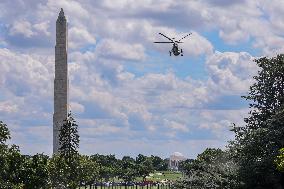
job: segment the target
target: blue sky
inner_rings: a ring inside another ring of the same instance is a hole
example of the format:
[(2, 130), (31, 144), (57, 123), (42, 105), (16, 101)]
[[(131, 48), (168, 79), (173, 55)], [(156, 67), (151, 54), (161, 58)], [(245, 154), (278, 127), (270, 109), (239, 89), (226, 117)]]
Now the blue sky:
[[(140, 153), (147, 155), (158, 155), (165, 158), (177, 150), (189, 158), (194, 158), (207, 147), (225, 148), (228, 140), (233, 139), (233, 133), (229, 131), (231, 123), (243, 125), (243, 120), (248, 114), (248, 103), (239, 97), (246, 94), (258, 69), (253, 60), (262, 56), (273, 56), (283, 51), (284, 43), (283, 33), (284, 23), (281, 17), (284, 12), (284, 2), (259, 0), (234, 0), (230, 1), (218, 0), (207, 1), (203, 0), (184, 1), (180, 0), (104, 0), (100, 1), (82, 0), (77, 1), (71, 0), (5, 0), (0, 2), (0, 119), (6, 123), (11, 131), (12, 137), (11, 143), (19, 145), (22, 152), (26, 154), (44, 153), (52, 154), (52, 130), (55, 24), (60, 8), (63, 8), (68, 22), (68, 53), (70, 105), (73, 114), (79, 125), (80, 141), (80, 152), (86, 154), (115, 154), (119, 157), (126, 155), (135, 156)], [(170, 44), (153, 44), (154, 41), (165, 40), (158, 32), (177, 39), (191, 32), (193, 33), (181, 45), (184, 51), (184, 57), (169, 57)]]

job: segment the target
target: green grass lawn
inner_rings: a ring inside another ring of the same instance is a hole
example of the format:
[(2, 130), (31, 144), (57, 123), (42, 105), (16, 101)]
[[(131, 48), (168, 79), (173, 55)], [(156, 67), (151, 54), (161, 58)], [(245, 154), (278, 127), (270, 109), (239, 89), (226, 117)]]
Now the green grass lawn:
[[(170, 171), (156, 171), (156, 172), (149, 174), (151, 175), (146, 178), (147, 181), (158, 181), (167, 180), (174, 181), (182, 179), (182, 173), (178, 172)], [(136, 181), (141, 181), (144, 179), (141, 177), (139, 177), (134, 180)], [(162, 175), (161, 175), (158, 173), (162, 173)]]
[[(153, 176), (151, 176), (145, 180), (159, 181), (167, 179), (167, 180), (174, 181), (178, 180), (182, 178), (182, 173), (178, 172), (168, 171), (164, 171), (160, 172), (158, 171), (153, 173), (152, 172)], [(162, 175), (158, 175), (158, 173), (162, 173)], [(142, 181), (142, 178), (141, 179)]]
[[(149, 181), (155, 181), (153, 182), (159, 181), (159, 182), (163, 180), (167, 180), (174, 181), (182, 179), (182, 173), (178, 172), (168, 171), (156, 171), (156, 172), (149, 174), (152, 176), (147, 177), (146, 180)], [(125, 186), (115, 186), (117, 187), (113, 187), (113, 189), (126, 189)], [(97, 189), (112, 189), (112, 187), (102, 187), (98, 186)], [(143, 180), (143, 178), (141, 177), (137, 178), (134, 181), (138, 182)], [(143, 187), (139, 186), (138, 189), (147, 189), (147, 188), (146, 186)], [(127, 189), (136, 189), (135, 186), (133, 187), (128, 186)], [(157, 189), (158, 189), (156, 186), (154, 186), (150, 189)], [(159, 189), (163, 189), (168, 189), (165, 187), (159, 187)], [(122, 180), (115, 179), (115, 182), (118, 182)], [(81, 189), (85, 188), (83, 187), (81, 187)], [(161, 173), (162, 173), (162, 175), (158, 174)], [(151, 188), (149, 187), (148, 188), (149, 189)]]

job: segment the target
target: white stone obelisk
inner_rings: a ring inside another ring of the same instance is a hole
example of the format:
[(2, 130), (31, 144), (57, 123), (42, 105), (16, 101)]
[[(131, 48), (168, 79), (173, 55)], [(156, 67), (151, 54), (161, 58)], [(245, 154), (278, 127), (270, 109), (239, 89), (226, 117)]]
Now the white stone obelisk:
[(63, 121), (67, 118), (69, 104), (68, 101), (68, 90), (69, 86), (68, 75), (67, 52), (67, 23), (62, 7), (56, 22), (56, 35), (55, 58), (55, 68), (54, 91), (54, 103), (53, 126), (53, 153), (58, 152), (59, 146), (59, 131), (62, 125), (63, 125)]

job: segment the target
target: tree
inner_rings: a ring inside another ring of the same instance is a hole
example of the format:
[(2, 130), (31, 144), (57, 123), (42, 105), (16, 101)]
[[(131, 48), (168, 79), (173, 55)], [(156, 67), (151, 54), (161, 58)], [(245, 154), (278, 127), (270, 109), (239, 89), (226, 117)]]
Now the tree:
[(69, 187), (70, 179), (70, 171), (71, 171), (66, 162), (59, 154), (55, 154), (49, 159), (48, 164), (48, 169), (50, 184), (52, 188), (66, 188), (68, 185)]
[(154, 169), (152, 162), (152, 159), (149, 157), (145, 156), (141, 154), (139, 154), (136, 159), (136, 167), (138, 175), (136, 176), (141, 176), (143, 178), (143, 182), (149, 174), (150, 173), (155, 170)]
[(245, 188), (254, 188), (258, 187), (267, 188), (279, 188), (280, 181), (284, 180), (283, 173), (281, 178), (281, 173), (277, 172), (274, 160), (278, 153), (278, 150), (283, 147), (284, 143), (284, 91), (284, 55), (278, 55), (277, 57), (269, 58), (264, 57), (256, 60), (255, 61), (259, 67), (258, 75), (254, 77), (255, 83), (250, 87), (248, 95), (243, 97), (250, 102), (250, 108), (249, 117), (245, 119), (246, 125), (242, 127), (234, 125), (232, 130), (235, 132), (235, 140), (230, 142), (229, 147), (240, 167), (239, 172), (240, 179), (244, 183), (242, 187)]
[(24, 156), (24, 163), (21, 175), (24, 185), (24, 189), (45, 189), (49, 188), (48, 183), (48, 175), (47, 164), (49, 157), (45, 155), (41, 154), (35, 154), (37, 155), (29, 156)]
[(168, 167), (168, 166), (167, 162), (163, 160), (163, 159), (158, 156), (153, 156), (152, 154), (151, 159), (154, 170), (159, 171), (167, 171)]
[(104, 170), (104, 174), (103, 174), (106, 181), (108, 181), (112, 178), (114, 179), (115, 175), (116, 177), (117, 171), (116, 173), (117, 165), (117, 158), (116, 160), (115, 155), (110, 155), (112, 154), (104, 156), (102, 165)]
[(115, 155), (105, 155), (95, 154), (90, 156), (91, 160), (96, 162), (98, 164), (99, 170), (99, 175), (98, 179), (101, 181), (104, 180), (108, 181), (112, 178), (114, 181), (114, 177), (118, 176), (118, 171), (119, 165), (118, 161), (115, 157)]
[(60, 130), (59, 135), (59, 154), (63, 157), (68, 161), (72, 161), (72, 159), (77, 157), (78, 154), (79, 142), (78, 126), (75, 121), (70, 112), (66, 120), (64, 120), (64, 123)]
[(198, 155), (196, 160), (191, 160), (186, 162), (186, 165), (184, 161), (183, 167), (185, 173), (188, 178), (176, 183), (174, 188), (179, 188), (200, 189), (208, 188), (221, 189), (231, 189), (236, 188), (237, 184), (236, 175), (236, 166), (229, 156), (228, 152), (223, 151), (219, 149), (212, 149), (208, 148), (202, 153)]
[(23, 187), (23, 183), (21, 179), (21, 171), (23, 168), (24, 159), (22, 155), (20, 153), (19, 147), (15, 145), (11, 145), (11, 147), (9, 147), (6, 143), (7, 140), (11, 138), (9, 130), (6, 124), (4, 124), (1, 120), (0, 122), (0, 174), (0, 185), (2, 189), (8, 189), (12, 188), (15, 189), (21, 188)]
[(276, 158), (274, 162), (275, 162), (276, 166), (276, 169), (281, 172), (282, 176), (281, 181), (282, 189), (284, 185), (283, 172), (284, 174), (284, 148), (281, 148), (279, 151), (279, 153)]
[(119, 178), (123, 179), (125, 182), (129, 181), (133, 181), (136, 176), (137, 178), (136, 164), (134, 159), (128, 156), (124, 156), (121, 161), (120, 171)]
[(120, 165), (119, 161), (120, 160), (116, 159), (115, 155), (109, 155), (108, 154), (107, 159), (109, 170), (109, 177), (113, 179), (114, 182), (115, 176), (116, 178), (119, 174), (118, 170)]
[(276, 158), (275, 161), (277, 168), (278, 171), (284, 172), (284, 148), (281, 148), (279, 151), (279, 156), (278, 154)]
[(182, 160), (179, 164), (179, 168), (178, 166), (179, 170), (182, 170), (180, 171), (184, 172), (190, 168), (187, 167), (191, 165), (190, 164), (195, 160), (191, 159), (187, 159), (183, 161)]
[(10, 135), (9, 129), (8, 128), (6, 124), (4, 124), (1, 120), (0, 123), (0, 145), (4, 145), (7, 140), (11, 138)]
[(79, 172), (81, 185), (82, 184), (86, 185), (84, 186), (90, 185), (95, 181), (96, 181), (99, 176), (99, 171), (97, 162), (93, 161), (89, 156), (84, 155), (80, 155), (80, 165)]
[(60, 146), (58, 154), (54, 155), (49, 164), (50, 175), (52, 184), (53, 186), (62, 185), (68, 188), (73, 189), (77, 188), (80, 182), (79, 168), (80, 166), (80, 157), (78, 153), (79, 142), (78, 127), (75, 121), (70, 112), (69, 113), (60, 130), (59, 137), (59, 144)]

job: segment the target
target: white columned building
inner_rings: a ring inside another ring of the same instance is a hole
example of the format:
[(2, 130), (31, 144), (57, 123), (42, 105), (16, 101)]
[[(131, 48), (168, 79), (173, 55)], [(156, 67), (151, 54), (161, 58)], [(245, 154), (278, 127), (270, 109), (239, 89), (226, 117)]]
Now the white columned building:
[(179, 163), (180, 162), (186, 160), (186, 158), (179, 152), (174, 152), (171, 156), (170, 154), (169, 163), (169, 169), (173, 170), (178, 171)]

